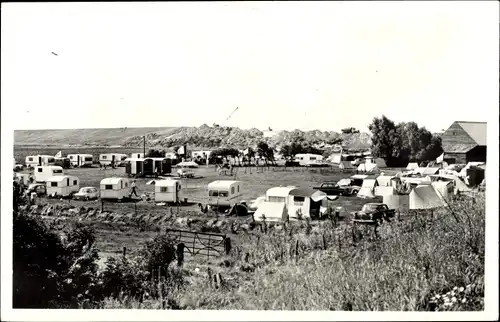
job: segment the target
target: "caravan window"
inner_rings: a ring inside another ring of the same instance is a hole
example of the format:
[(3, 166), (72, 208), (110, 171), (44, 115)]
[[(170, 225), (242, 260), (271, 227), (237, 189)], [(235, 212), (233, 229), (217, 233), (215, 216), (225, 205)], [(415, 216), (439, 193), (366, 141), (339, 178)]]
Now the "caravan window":
[(73, 180), (73, 185), (77, 185), (78, 184), (77, 180)]
[(72, 155), (68, 157), (70, 158), (68, 159), (71, 159), (72, 161), (73, 157)]
[(29, 156), (28, 161), (33, 161), (33, 159), (34, 158), (30, 157)]
[(113, 189), (113, 185), (105, 185), (105, 190), (112, 190)]
[(168, 187), (160, 187), (160, 192), (164, 193), (168, 191)]
[(47, 161), (48, 163), (52, 163), (56, 161), (55, 160), (54, 158), (48, 158)]
[(43, 168), (38, 168), (38, 172), (43, 172)]
[(128, 185), (128, 182), (125, 182), (125, 186), (127, 189)]
[(305, 197), (299, 196), (294, 196), (294, 205), (303, 205), (304, 201), (305, 201)]
[(127, 156), (122, 156), (121, 159), (122, 161), (127, 159)]
[(215, 197), (219, 196), (218, 191), (210, 190), (209, 192), (209, 196)]
[(240, 188), (238, 184), (237, 189), (238, 194), (240, 192)]
[[(54, 169), (51, 171), (55, 174), (59, 173), (63, 173), (64, 172), (60, 169)], [(40, 170), (39, 172), (41, 172)]]
[(87, 161), (91, 161), (94, 159), (91, 157), (85, 157), (85, 159), (83, 160)]
[(310, 160), (316, 160), (316, 157), (310, 157)]
[(219, 191), (219, 196), (222, 197), (227, 197), (228, 195), (228, 191)]
[(51, 187), (57, 187), (57, 182), (51, 182)]
[(268, 196), (269, 202), (285, 202), (286, 200), (286, 198), (284, 197), (269, 196), (269, 198)]
[(231, 194), (234, 194), (235, 192), (234, 186), (232, 187), (231, 188)]
[(105, 155), (101, 156), (101, 158), (102, 160), (106, 160), (108, 158), (106, 157), (108, 156)]

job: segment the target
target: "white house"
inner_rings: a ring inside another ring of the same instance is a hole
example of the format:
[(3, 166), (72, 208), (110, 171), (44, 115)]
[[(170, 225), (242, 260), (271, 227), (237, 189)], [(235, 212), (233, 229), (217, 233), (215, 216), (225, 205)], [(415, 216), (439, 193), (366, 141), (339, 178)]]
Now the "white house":
[(242, 181), (226, 180), (218, 180), (212, 182), (208, 184), (208, 205), (213, 206), (228, 207), (234, 205), (242, 195)]
[(37, 182), (46, 182), (48, 178), (55, 176), (63, 175), (64, 173), (63, 168), (59, 166), (36, 166), (34, 170), (34, 175), (36, 183)]
[(101, 199), (108, 199), (121, 200), (128, 197), (130, 193), (130, 186), (128, 178), (114, 177), (109, 178), (101, 179), (100, 186), (100, 193)]
[(57, 176), (49, 177), (46, 182), (46, 190), (47, 196), (58, 197), (65, 197), (70, 196), (74, 193), (79, 192), (79, 180), (76, 176), (64, 175), (59, 175)]
[(209, 158), (212, 151), (205, 151), (199, 150), (201, 151), (193, 151), (192, 154), (192, 159), (194, 160), (199, 158), (202, 159)]
[(306, 153), (308, 154), (296, 154), (295, 157), (295, 161), (298, 161), (301, 166), (305, 165), (310, 163), (310, 161), (321, 161), (323, 160), (323, 156), (322, 155), (312, 154)]
[(67, 156), (70, 160), (71, 165), (75, 167), (79, 167), (92, 166), (93, 162), (93, 155), (89, 154), (68, 154), (68, 156)]
[(155, 201), (160, 202), (164, 202), (173, 203), (178, 202), (182, 200), (181, 192), (182, 186), (179, 180), (168, 179), (166, 180), (159, 180), (155, 181)]
[(142, 153), (131, 153), (130, 156), (130, 158), (134, 158), (139, 159), (144, 158), (144, 155), (146, 154)]
[(34, 156), (26, 156), (25, 161), (26, 166), (28, 167), (43, 166), (54, 165), (55, 161), (55, 157), (54, 156), (46, 155), (36, 155)]
[(173, 160), (177, 159), (177, 157), (175, 153), (173, 152), (166, 152), (165, 154), (165, 158), (167, 158)]
[(99, 163), (102, 165), (110, 165), (113, 161), (115, 166), (120, 166), (127, 159), (127, 155), (126, 154), (118, 153), (108, 153), (106, 154), (100, 154), (99, 157)]

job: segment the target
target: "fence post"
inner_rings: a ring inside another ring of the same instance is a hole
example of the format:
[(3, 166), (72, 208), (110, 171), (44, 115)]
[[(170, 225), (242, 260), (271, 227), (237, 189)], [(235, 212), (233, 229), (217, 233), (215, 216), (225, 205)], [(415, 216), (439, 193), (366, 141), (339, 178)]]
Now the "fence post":
[(211, 240), (211, 235), (209, 235), (208, 243), (209, 247), (207, 249), (207, 258), (209, 261), (210, 254), (209, 256), (210, 252)]
[(185, 247), (184, 243), (179, 243), (177, 246), (177, 262), (178, 266), (182, 266), (184, 259), (184, 247)]
[(123, 247), (123, 257), (127, 256), (126, 255), (126, 247)]
[(105, 211), (104, 210), (104, 201), (105, 200), (101, 199), (101, 212)]
[(325, 236), (323, 233), (322, 235), (323, 249), (326, 250), (327, 248)]
[(227, 256), (228, 255), (231, 249), (231, 239), (229, 237), (225, 237), (224, 244), (225, 248), (225, 252)]
[(298, 249), (299, 245), (299, 241), (297, 238), (295, 248), (295, 256), (298, 257), (299, 253)]
[(136, 207), (137, 201), (136, 202), (135, 200), (134, 205), (135, 216), (137, 216), (137, 205)]

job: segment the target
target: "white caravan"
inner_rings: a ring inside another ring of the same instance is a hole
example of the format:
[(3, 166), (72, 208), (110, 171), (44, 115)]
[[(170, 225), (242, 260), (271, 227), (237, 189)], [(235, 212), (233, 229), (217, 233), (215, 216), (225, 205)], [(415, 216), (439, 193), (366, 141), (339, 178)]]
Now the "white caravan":
[(59, 176), (64, 174), (64, 171), (62, 167), (58, 166), (36, 166), (34, 170), (34, 175), (36, 183), (37, 182), (46, 182), (48, 178), (55, 176)]
[(242, 192), (241, 186), (242, 182), (241, 181), (225, 180), (218, 180), (212, 182), (208, 184), (208, 205), (212, 206), (223, 207), (229, 207), (235, 204), (241, 196)]
[(106, 165), (106, 166), (110, 165), (113, 161), (115, 166), (121, 166), (125, 164), (124, 160), (128, 159), (126, 154), (118, 153), (109, 153), (105, 154), (100, 154), (99, 159), (99, 163), (102, 165)]
[(67, 156), (70, 160), (71, 165), (74, 167), (83, 167), (88, 166), (86, 167), (92, 166), (93, 162), (93, 155), (89, 154), (68, 154), (68, 156)]
[(43, 166), (54, 165), (55, 161), (55, 157), (54, 156), (46, 155), (36, 155), (34, 156), (26, 156), (25, 161), (26, 166), (28, 167)]
[(66, 197), (71, 196), (79, 191), (79, 180), (76, 176), (64, 175), (59, 175), (57, 176), (49, 177), (46, 182), (46, 190), (47, 196), (52, 197)]
[(157, 180), (155, 183), (155, 202), (162, 202), (175, 203), (181, 201), (181, 181), (177, 180), (168, 179), (166, 180)]
[(108, 199), (121, 200), (129, 197), (130, 193), (130, 186), (128, 178), (114, 177), (109, 178), (101, 179), (100, 186), (100, 193), (101, 199)]

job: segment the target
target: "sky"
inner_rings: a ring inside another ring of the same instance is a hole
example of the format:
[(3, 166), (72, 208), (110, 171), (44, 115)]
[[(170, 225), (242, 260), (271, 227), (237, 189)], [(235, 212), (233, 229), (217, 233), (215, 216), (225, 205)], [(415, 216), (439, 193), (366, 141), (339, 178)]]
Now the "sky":
[(413, 121), (435, 132), (447, 128), (455, 121), (488, 121), (492, 115), (497, 119), (498, 104), (499, 38), (498, 3), (494, 1), (476, 2), (278, 2), (76, 3), (2, 3), (2, 123), (18, 129), (172, 126), (222, 125), (275, 130), (312, 129), (337, 131), (352, 126), (364, 131), (373, 118), (383, 114), (396, 122)]

